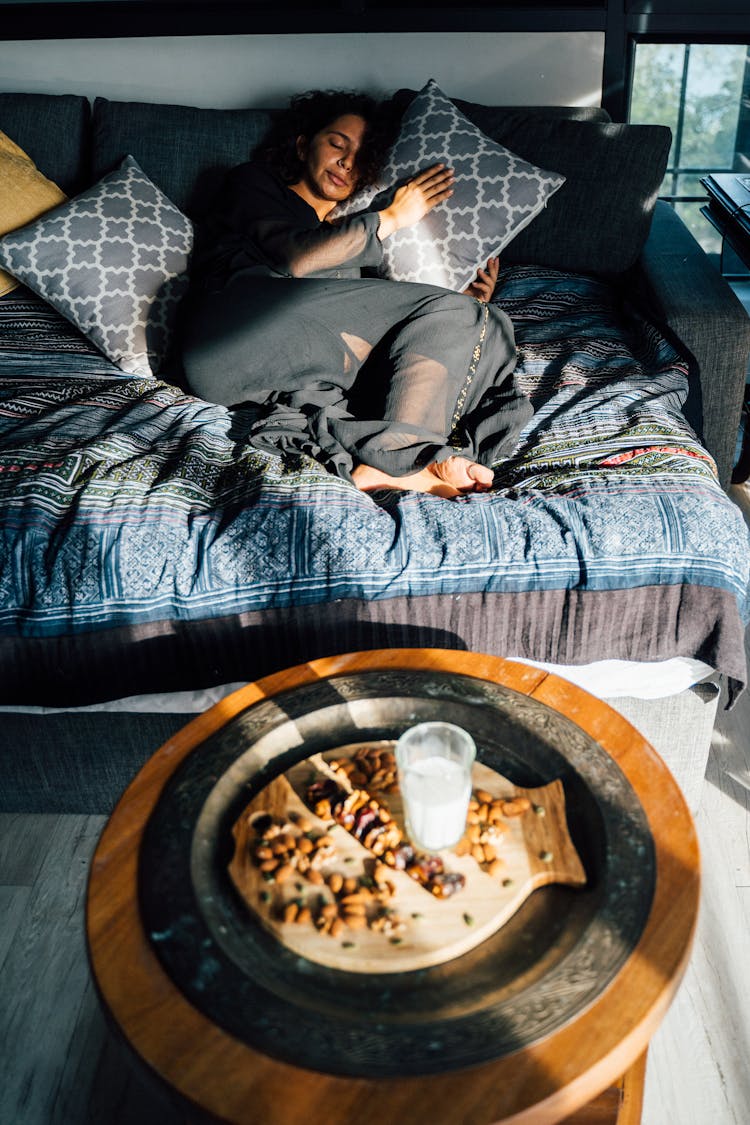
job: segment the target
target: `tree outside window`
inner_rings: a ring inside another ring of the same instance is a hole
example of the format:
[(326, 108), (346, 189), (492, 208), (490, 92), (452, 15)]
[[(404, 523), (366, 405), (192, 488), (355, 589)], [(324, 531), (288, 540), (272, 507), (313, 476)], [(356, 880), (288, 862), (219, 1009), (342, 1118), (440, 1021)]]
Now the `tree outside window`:
[(638, 43), (636, 49), (629, 118), (631, 122), (658, 123), (670, 126), (673, 136), (667, 172), (661, 188), (661, 197), (670, 201), (706, 252), (719, 255), (722, 238), (699, 212), (707, 197), (699, 179), (709, 173), (737, 171), (750, 174), (750, 48), (744, 44)]

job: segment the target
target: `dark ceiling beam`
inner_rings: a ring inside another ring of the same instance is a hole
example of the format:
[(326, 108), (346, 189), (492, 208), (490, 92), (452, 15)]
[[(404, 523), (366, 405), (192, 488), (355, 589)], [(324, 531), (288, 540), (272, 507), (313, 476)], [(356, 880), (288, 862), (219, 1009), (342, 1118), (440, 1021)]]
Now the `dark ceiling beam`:
[(454, 6), (434, 5), (414, 8), (403, 4), (363, 6), (362, 0), (338, 0), (324, 4), (262, 0), (252, 3), (230, 0), (66, 0), (56, 2), (0, 2), (0, 27), (3, 40), (32, 39), (250, 34), (319, 33), (418, 32), (514, 31), (531, 32), (605, 31), (606, 13), (601, 6), (564, 8), (539, 6), (508, 8), (488, 5), (462, 7), (458, 1)]

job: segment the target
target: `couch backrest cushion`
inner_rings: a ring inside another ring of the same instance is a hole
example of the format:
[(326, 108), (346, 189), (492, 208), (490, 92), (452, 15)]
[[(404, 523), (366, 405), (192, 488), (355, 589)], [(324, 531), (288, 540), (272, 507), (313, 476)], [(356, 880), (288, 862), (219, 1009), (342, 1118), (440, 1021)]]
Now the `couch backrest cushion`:
[(119, 165), (125, 156), (132, 155), (144, 171), (178, 207), (192, 218), (199, 218), (217, 194), (227, 169), (246, 160), (267, 130), (271, 120), (271, 112), (262, 109), (218, 110), (177, 105), (113, 101), (97, 97), (93, 112), (93, 173), (96, 180)]
[[(545, 209), (506, 246), (501, 256), (504, 263), (525, 263), (608, 276), (620, 274), (634, 264), (648, 236), (657, 195), (664, 175), (671, 141), (670, 129), (659, 125), (629, 125), (612, 123), (607, 112), (596, 107), (497, 107), (453, 99), (462, 112), (487, 135), (534, 165), (563, 174), (567, 181), (548, 201)], [(394, 97), (395, 113), (403, 112), (415, 92), (401, 89)]]
[(496, 139), (527, 160), (563, 174), (567, 182), (549, 201), (543, 212), (506, 247), (503, 257), (506, 263), (525, 263), (609, 276), (620, 274), (635, 264), (648, 236), (656, 200), (666, 169), (672, 134), (666, 126), (542, 119), (520, 114), (507, 118)]
[(0, 129), (24, 150), (41, 172), (69, 196), (74, 195), (89, 184), (89, 144), (90, 108), (88, 100), (83, 96), (15, 93), (0, 93)]

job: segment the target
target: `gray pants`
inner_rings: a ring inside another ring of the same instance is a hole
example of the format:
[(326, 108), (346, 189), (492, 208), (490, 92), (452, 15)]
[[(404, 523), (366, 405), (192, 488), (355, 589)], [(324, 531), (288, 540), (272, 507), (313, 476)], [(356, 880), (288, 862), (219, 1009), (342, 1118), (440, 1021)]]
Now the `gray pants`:
[(331, 470), (347, 478), (356, 462), (370, 465), (399, 477), (458, 452), (488, 465), (511, 452), (533, 410), (514, 382), (515, 349), (511, 322), (502, 311), (455, 292), (426, 285), (366, 279), (287, 279), (262, 277), (248, 271), (237, 273), (221, 291), (194, 296), (184, 334), (184, 367), (190, 387), (200, 397), (229, 406), (251, 403), (262, 408), (250, 435), (254, 444), (272, 451), (305, 451), (321, 460)]

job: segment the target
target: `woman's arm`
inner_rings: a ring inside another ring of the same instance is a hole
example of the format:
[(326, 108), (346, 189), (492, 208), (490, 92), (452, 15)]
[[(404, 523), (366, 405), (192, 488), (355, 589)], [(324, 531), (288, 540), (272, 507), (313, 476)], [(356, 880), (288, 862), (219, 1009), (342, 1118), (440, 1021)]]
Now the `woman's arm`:
[(414, 224), (452, 192), (453, 172), (440, 165), (428, 169), (398, 189), (391, 204), (384, 211), (362, 213), (338, 221), (320, 223), (312, 208), (286, 187), (264, 165), (248, 164), (235, 169), (229, 174), (224, 193), (210, 228), (206, 256), (208, 261), (215, 257), (233, 261), (236, 268), (242, 264), (262, 264), (279, 273), (294, 277), (303, 277), (343, 268), (359, 268), (378, 265), (382, 259), (382, 241), (397, 230)]
[(324, 223), (313, 231), (296, 232), (293, 237), (295, 252), (286, 251), (290, 259), (292, 275), (299, 277), (307, 275), (319, 269), (330, 269), (340, 265), (349, 268), (379, 264), (382, 254), (380, 247), (373, 247), (373, 235), (381, 242), (397, 230), (414, 225), (438, 204), (451, 195), (454, 176), (452, 171), (440, 163), (419, 174), (398, 189), (391, 204), (382, 211), (358, 215), (331, 223)]
[(273, 268), (292, 277), (300, 278), (339, 268), (349, 269), (378, 265), (382, 258), (382, 248), (378, 236), (378, 216), (373, 214), (362, 214), (333, 223), (323, 223), (315, 229), (297, 227), (282, 219), (261, 218), (255, 221), (250, 232), (252, 240), (261, 248), (265, 262)]

